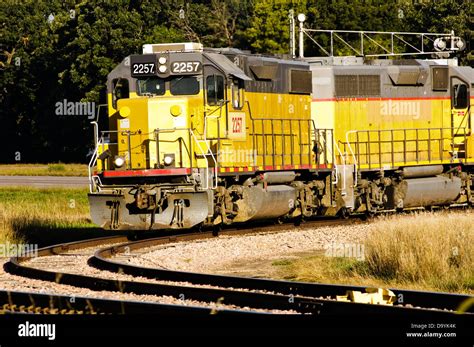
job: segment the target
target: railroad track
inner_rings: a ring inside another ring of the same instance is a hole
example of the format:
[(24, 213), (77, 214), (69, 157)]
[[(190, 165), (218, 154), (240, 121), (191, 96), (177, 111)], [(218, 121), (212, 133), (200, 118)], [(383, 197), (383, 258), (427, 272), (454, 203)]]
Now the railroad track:
[[(120, 236), (89, 240), (48, 247), (39, 250), (38, 259), (46, 257), (66, 258), (66, 266), (59, 264), (65, 268), (71, 265), (71, 256), (86, 257), (89, 265), (101, 271), (100, 276), (64, 271), (50, 270), (47, 262), (34, 266), (25, 264), (32, 260), (32, 255), (12, 259), (4, 265), (8, 272), (27, 277), (90, 289), (96, 291), (106, 291), (170, 297), (177, 299), (176, 307), (190, 306), (189, 301), (194, 304), (207, 306), (203, 312), (211, 312), (216, 310), (231, 311), (236, 313), (249, 312), (256, 314), (268, 313), (291, 314), (311, 314), (321, 316), (373, 313), (420, 317), (449, 316), (460, 310), (469, 315), (474, 314), (473, 306), (468, 303), (473, 301), (473, 296), (453, 294), (399, 290), (393, 289), (396, 299), (393, 305), (380, 305), (336, 300), (338, 296), (342, 297), (348, 293), (365, 292), (365, 287), (303, 283), (216, 275), (140, 267), (125, 263), (115, 256), (134, 254), (149, 248), (179, 242), (187, 242), (212, 238), (216, 236), (215, 232), (210, 231), (191, 234), (166, 236), (130, 242), (126, 237)], [(289, 228), (286, 226), (261, 226), (240, 230), (232, 229), (221, 232), (227, 235), (241, 235), (270, 230), (275, 233)], [(329, 220), (315, 223), (322, 226), (344, 223), (356, 223), (352, 220)], [(316, 224), (310, 222), (303, 227), (312, 227)], [(114, 279), (112, 275), (120, 277)]]
[[(92, 315), (121, 314), (143, 314), (166, 315), (172, 313), (187, 316), (207, 316), (214, 313), (212, 309), (201, 307), (192, 307), (160, 304), (134, 301), (102, 299), (76, 296), (71, 301), (71, 296), (65, 295), (44, 294), (28, 292), (0, 291), (0, 315), (7, 314), (69, 315), (79, 315), (83, 314)], [(219, 314), (230, 316), (237, 314), (249, 314), (248, 312), (232, 310), (220, 310)]]

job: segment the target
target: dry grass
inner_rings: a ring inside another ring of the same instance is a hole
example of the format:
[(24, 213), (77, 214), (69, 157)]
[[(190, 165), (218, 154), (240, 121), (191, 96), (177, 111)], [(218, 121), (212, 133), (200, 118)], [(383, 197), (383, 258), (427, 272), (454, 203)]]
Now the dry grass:
[(371, 227), (371, 232), (365, 243), (365, 258), (362, 262), (352, 258), (338, 258), (319, 256), (304, 257), (279, 266), (279, 275), (284, 278), (305, 281), (354, 284), (369, 286), (379, 286), (467, 293), (474, 293), (474, 211), (456, 212), (420, 213), (408, 216), (402, 215), (380, 218), (374, 221)]
[(90, 220), (86, 189), (47, 189), (25, 188), (12, 188), (0, 188), (0, 243), (8, 242), (22, 242), (29, 238), (32, 234), (47, 237), (47, 231), (56, 230), (64, 230), (82, 228), (93, 228)]
[(421, 282), (442, 290), (453, 290), (474, 289), (474, 214), (471, 210), (464, 213), (425, 213), (409, 217), (399, 216), (380, 220), (374, 226), (370, 237), (367, 241), (366, 263), (368, 274), (376, 276), (380, 278), (393, 279), (410, 282)]
[(88, 176), (87, 165), (83, 164), (66, 164), (58, 163), (56, 164), (4, 164), (0, 165), (0, 175), (13, 176)]

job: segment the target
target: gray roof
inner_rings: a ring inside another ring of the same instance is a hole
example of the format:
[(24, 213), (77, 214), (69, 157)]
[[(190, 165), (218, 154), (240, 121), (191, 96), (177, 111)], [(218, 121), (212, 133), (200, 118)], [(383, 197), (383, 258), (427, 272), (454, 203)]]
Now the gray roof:
[(226, 74), (231, 75), (243, 80), (253, 80), (245, 74), (239, 67), (234, 64), (225, 56), (221, 54), (215, 53), (206, 52), (205, 55), (209, 59), (221, 68)]

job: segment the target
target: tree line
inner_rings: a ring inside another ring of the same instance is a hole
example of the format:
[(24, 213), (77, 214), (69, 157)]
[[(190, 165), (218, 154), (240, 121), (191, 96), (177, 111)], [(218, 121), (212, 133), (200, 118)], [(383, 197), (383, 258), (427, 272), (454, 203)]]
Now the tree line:
[[(67, 112), (58, 112), (58, 107), (67, 101), (105, 103), (105, 83), (107, 75), (126, 55), (140, 53), (142, 44), (191, 41), (200, 42), (207, 47), (234, 47), (258, 53), (289, 53), (289, 11), (306, 14), (305, 26), (316, 29), (370, 30), (381, 31), (455, 32), (469, 43), (472, 37), (474, 10), (471, 0), (434, 0), (430, 1), (386, 0), (209, 0), (159, 0), (3, 0), (0, 4), (0, 101), (1, 105), (0, 116), (1, 141), (0, 162), (85, 162), (92, 147), (92, 129), (88, 115), (72, 115)], [(460, 57), (463, 64), (472, 64), (474, 56), (468, 47)], [(346, 53), (344, 47), (340, 47), (338, 53)]]

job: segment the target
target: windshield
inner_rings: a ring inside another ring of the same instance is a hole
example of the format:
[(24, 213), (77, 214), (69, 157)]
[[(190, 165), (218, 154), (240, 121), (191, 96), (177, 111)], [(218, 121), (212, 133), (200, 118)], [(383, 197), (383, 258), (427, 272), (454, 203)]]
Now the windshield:
[(198, 94), (201, 87), (200, 78), (193, 76), (179, 76), (175, 77), (171, 77), (167, 79), (163, 79), (158, 77), (151, 77), (144, 79), (137, 79), (137, 94), (143, 96), (164, 95), (167, 90), (173, 95), (194, 95)]
[(151, 77), (141, 80), (137, 80), (137, 87), (138, 95), (145, 95), (149, 94), (156, 95), (164, 95), (165, 91), (165, 80), (157, 77)]
[(175, 78), (170, 81), (170, 88), (171, 94), (176, 95), (194, 95), (199, 93), (200, 85), (197, 77), (191, 76), (189, 77), (181, 77)]

